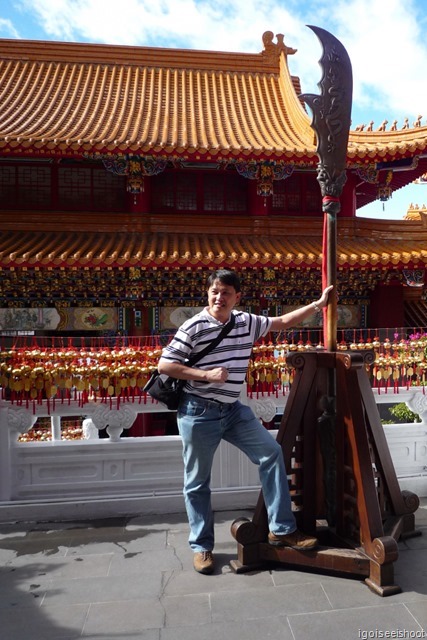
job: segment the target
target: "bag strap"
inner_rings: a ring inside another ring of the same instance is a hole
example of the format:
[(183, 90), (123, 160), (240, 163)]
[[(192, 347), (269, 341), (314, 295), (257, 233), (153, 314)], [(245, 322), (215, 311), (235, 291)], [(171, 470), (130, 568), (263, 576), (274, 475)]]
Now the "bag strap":
[(228, 323), (223, 327), (221, 331), (215, 339), (210, 343), (199, 353), (192, 358), (190, 357), (187, 363), (188, 366), (192, 366), (210, 352), (222, 341), (224, 337), (230, 333), (233, 328), (235, 324), (235, 318), (234, 314), (231, 314), (231, 317)]

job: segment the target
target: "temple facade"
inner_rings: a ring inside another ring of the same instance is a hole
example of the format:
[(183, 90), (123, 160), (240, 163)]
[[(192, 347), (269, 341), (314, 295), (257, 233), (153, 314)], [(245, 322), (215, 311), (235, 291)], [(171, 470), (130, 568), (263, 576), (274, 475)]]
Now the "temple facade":
[[(317, 173), (316, 145), (309, 111), (301, 98), (301, 80), (290, 73), (292, 55), (303, 55), (285, 44), (283, 35), (267, 32), (262, 35), (262, 51), (254, 54), (0, 39), (0, 299), (0, 332), (32, 331), (40, 335), (95, 335), (122, 334), (138, 336), (171, 332), (205, 302), (205, 278), (210, 270), (226, 266), (241, 271), (245, 286), (243, 303), (250, 311), (280, 313), (318, 297), (321, 285), (323, 215)], [(412, 206), (405, 221), (357, 219), (356, 210), (375, 199), (386, 201), (394, 191), (427, 174), (427, 126), (419, 120), (379, 127), (355, 125), (349, 135), (346, 182), (342, 194), (337, 229), (338, 328), (427, 327), (424, 290), (427, 255), (427, 219), (424, 207)], [(315, 317), (306, 326), (319, 324)]]

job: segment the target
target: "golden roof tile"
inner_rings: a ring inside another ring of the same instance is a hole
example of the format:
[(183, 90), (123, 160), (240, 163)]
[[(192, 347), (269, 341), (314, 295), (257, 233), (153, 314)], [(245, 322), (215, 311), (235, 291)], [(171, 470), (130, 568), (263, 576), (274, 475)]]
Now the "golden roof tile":
[[(65, 230), (60, 232), (51, 230), (4, 230), (0, 237), (0, 269), (21, 267), (34, 268), (61, 268), (120, 267), (163, 268), (167, 267), (212, 268), (226, 264), (229, 268), (258, 267), (322, 268), (322, 221), (318, 219), (289, 219), (265, 224), (263, 235), (255, 232), (256, 223), (241, 229), (230, 223), (230, 233), (224, 220), (225, 233), (210, 233), (183, 218), (181, 232), (148, 231), (116, 232)], [(427, 225), (424, 220), (384, 221), (365, 219), (341, 219), (338, 226), (337, 249), (337, 268), (427, 268)]]
[(153, 153), (218, 155), (277, 154), (287, 150), (292, 157), (295, 144), (300, 154), (314, 156), (314, 148), (311, 132), (306, 139), (292, 130), (288, 132), (282, 114), (289, 112), (283, 98), (298, 103), (295, 90), (299, 88), (299, 81), (286, 76), (293, 89), (291, 93), (283, 86), (283, 76), (279, 72), (280, 50), (273, 56), (115, 46), (49, 43), (44, 47), (38, 42), (2, 40), (0, 46), (0, 147), (9, 152), (33, 148), (46, 152), (73, 153), (78, 152)]
[[(264, 50), (257, 54), (233, 53), (161, 48), (14, 40), (0, 40), (0, 149), (3, 154), (79, 155), (86, 153), (164, 154), (203, 159), (234, 157), (280, 158), (315, 165), (317, 161), (315, 142), (310, 117), (299, 100), (300, 86), (299, 79), (290, 75), (286, 58), (296, 51), (286, 47), (279, 33), (276, 44), (270, 31), (263, 36)], [(365, 163), (378, 159), (391, 159), (421, 153), (427, 148), (427, 128), (419, 118), (412, 129), (407, 124), (399, 131), (395, 122), (387, 132), (384, 125), (377, 131), (362, 127), (349, 133), (348, 161)]]

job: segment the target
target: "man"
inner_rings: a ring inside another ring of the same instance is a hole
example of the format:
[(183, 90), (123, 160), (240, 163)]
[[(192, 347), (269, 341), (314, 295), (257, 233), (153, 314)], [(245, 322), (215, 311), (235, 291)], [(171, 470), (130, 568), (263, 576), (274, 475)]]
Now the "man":
[[(211, 503), (210, 481), (213, 458), (221, 439), (228, 441), (247, 454), (250, 460), (259, 466), (259, 473), (269, 524), (269, 543), (276, 546), (289, 546), (303, 551), (313, 549), (317, 544), (317, 539), (298, 532), (292, 510), (287, 477), (281, 447), (255, 416), (250, 408), (238, 400), (245, 378), (253, 344), (271, 331), (278, 332), (297, 324), (327, 305), (328, 295), (332, 287), (326, 287), (318, 301), (277, 317), (267, 317), (250, 314), (234, 309), (240, 302), (242, 294), (239, 276), (233, 271), (224, 269), (213, 272), (208, 279), (208, 307), (183, 323), (168, 346), (163, 351), (158, 366), (159, 373), (187, 381), (177, 414), (178, 429), (183, 441), (184, 479), (184, 496), (190, 527), (189, 543), (194, 553), (194, 569), (207, 575), (214, 571), (214, 527)], [(193, 368), (185, 365), (190, 355), (195, 355), (215, 339), (233, 313), (235, 320), (234, 327), (212, 351), (206, 355)]]

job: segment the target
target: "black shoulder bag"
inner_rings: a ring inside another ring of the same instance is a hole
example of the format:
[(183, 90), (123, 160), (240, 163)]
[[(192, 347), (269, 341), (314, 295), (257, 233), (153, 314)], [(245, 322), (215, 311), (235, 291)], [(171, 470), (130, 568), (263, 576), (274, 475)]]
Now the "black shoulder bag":
[[(170, 410), (177, 410), (186, 380), (178, 379), (161, 374), (155, 369), (143, 389), (143, 391), (147, 393), (153, 398), (165, 405)], [(188, 360), (186, 364), (191, 367), (192, 366), (215, 348), (232, 329), (235, 323), (235, 318), (232, 313), (230, 320), (222, 329), (218, 336), (199, 353)]]

